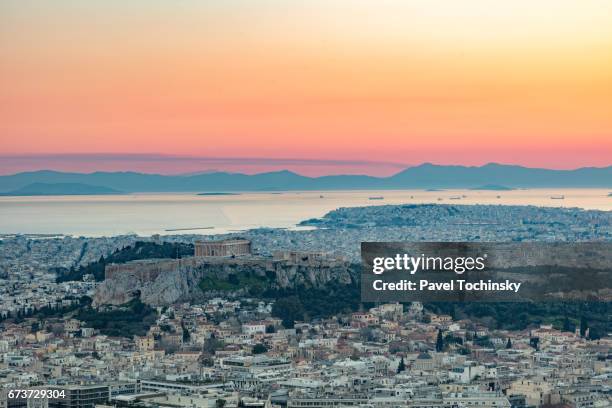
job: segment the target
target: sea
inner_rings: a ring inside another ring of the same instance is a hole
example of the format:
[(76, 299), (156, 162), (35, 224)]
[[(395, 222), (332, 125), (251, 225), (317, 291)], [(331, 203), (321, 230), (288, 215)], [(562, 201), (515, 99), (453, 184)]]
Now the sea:
[(612, 198), (608, 189), (521, 189), (508, 191), (446, 190), (326, 191), (250, 192), (227, 195), (199, 195), (195, 193), (144, 193), (123, 195), (0, 197), (0, 237), (16, 234), (47, 236), (65, 235), (94, 237), (133, 234), (148, 236), (155, 234), (217, 234), (242, 231), (262, 227), (295, 229), (309, 229), (297, 226), (303, 220), (321, 217), (330, 211), (342, 207), (352, 207), (376, 205), (429, 203), (463, 205), (485, 204), (502, 205), (527, 205), (553, 207), (572, 207), (608, 211), (612, 211)]

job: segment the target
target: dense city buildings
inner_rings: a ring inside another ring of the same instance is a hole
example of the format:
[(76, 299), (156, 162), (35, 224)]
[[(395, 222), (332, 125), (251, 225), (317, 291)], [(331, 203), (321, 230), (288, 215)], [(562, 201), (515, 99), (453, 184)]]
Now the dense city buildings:
[[(196, 235), (96, 238), (6, 236), (0, 243), (0, 407), (258, 407), (330, 408), (335, 407), (393, 408), (545, 408), (550, 407), (607, 408), (612, 402), (612, 340), (609, 331), (609, 307), (580, 305), (559, 309), (568, 315), (538, 305), (510, 309), (484, 304), (451, 307), (416, 303), (361, 304), (355, 286), (360, 241), (612, 241), (612, 218), (609, 212), (503, 206), (433, 206), (423, 205), (338, 209), (320, 220), (308, 221), (319, 228), (303, 231), (261, 229), (206, 240)], [(173, 244), (192, 248), (190, 254), (168, 251), (166, 259), (136, 258), (149, 250)], [(14, 390), (64, 390), (65, 397), (45, 399), (15, 397)], [(282, 289), (268, 294), (270, 282), (282, 285)], [(60, 276), (79, 276), (65, 282)]]

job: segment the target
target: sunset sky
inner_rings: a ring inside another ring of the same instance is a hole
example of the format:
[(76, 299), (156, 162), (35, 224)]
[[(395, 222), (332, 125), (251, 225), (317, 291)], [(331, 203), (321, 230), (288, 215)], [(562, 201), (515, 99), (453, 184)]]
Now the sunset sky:
[(392, 174), (404, 166), (426, 162), (475, 165), (496, 162), (555, 168), (612, 165), (612, 0), (308, 0), (225, 0), (221, 1), (161, 0), (48, 1), (2, 0), (0, 7), (0, 173), (47, 168), (76, 171), (123, 170), (174, 173), (213, 169), (252, 172), (286, 168), (310, 175), (337, 173)]

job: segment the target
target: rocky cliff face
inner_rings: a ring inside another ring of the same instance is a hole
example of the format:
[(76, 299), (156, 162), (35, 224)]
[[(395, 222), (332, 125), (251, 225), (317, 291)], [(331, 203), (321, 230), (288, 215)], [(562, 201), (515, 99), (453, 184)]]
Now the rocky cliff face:
[[(141, 301), (152, 306), (161, 306), (179, 302), (203, 300), (207, 297), (219, 293), (205, 292), (198, 286), (205, 277), (226, 282), (231, 276), (247, 276), (260, 282), (268, 289), (283, 289), (299, 287), (323, 288), (327, 283), (349, 284), (354, 282), (356, 269), (346, 262), (332, 261), (313, 264), (303, 264), (254, 257), (229, 259), (193, 258), (160, 261), (160, 273), (152, 274), (147, 272), (151, 267), (152, 260), (131, 262), (122, 267), (114, 265), (112, 274), (98, 286), (94, 299), (94, 306), (123, 304), (136, 296), (140, 296)], [(248, 291), (248, 286), (240, 289)]]

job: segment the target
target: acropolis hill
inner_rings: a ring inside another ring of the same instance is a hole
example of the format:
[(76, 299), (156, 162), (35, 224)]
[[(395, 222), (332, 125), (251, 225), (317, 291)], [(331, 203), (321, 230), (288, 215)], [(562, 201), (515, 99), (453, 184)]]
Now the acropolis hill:
[(204, 278), (227, 281), (232, 275), (261, 282), (266, 288), (282, 288), (309, 287), (320, 288), (332, 280), (341, 284), (349, 284), (354, 281), (354, 274), (358, 270), (353, 270), (348, 262), (343, 259), (318, 252), (278, 251), (272, 256), (261, 256), (248, 254), (239, 256), (197, 256), (178, 259), (154, 259), (133, 261), (123, 264), (112, 264), (107, 266), (105, 272), (105, 281), (97, 288), (94, 300), (94, 306), (124, 304), (139, 294), (142, 302), (155, 306), (170, 304), (181, 301), (190, 301), (207, 296), (200, 284)]

